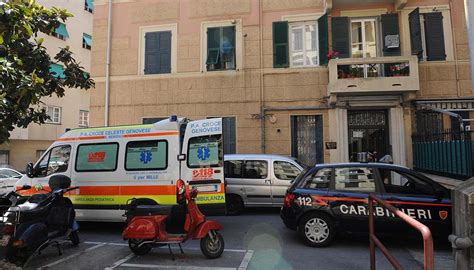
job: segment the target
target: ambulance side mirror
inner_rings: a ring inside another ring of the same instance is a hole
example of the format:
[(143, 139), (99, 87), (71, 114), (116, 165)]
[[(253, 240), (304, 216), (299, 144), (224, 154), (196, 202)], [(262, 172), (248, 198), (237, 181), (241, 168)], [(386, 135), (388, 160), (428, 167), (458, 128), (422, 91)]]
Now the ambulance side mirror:
[(178, 158), (178, 161), (185, 161), (186, 159), (186, 154), (179, 154), (177, 158)]
[(28, 163), (26, 167), (26, 172), (27, 176), (31, 178), (35, 177), (34, 166), (33, 168), (33, 163)]

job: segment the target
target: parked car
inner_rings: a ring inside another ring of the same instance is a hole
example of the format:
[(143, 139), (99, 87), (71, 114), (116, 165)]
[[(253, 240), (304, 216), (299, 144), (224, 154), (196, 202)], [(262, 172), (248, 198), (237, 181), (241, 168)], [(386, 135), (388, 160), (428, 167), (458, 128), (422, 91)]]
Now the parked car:
[(289, 157), (277, 155), (255, 154), (224, 155), (224, 175), (226, 183), (226, 195), (227, 213), (230, 215), (236, 215), (240, 214), (244, 207), (281, 207), (283, 203), (284, 197), (287, 189), (295, 178), (303, 171), (304, 165), (296, 159)]
[(12, 190), (13, 189), (15, 184), (15, 183), (24, 175), (19, 172), (13, 169), (9, 168), (0, 168), (0, 194), (3, 194), (8, 192)]
[[(342, 164), (326, 164), (318, 165), (301, 173), (288, 190), (280, 215), (285, 225), (291, 229), (297, 230), (299, 235), (308, 246), (321, 247), (330, 245), (338, 231), (363, 232), (368, 232), (368, 195), (373, 193), (410, 216), (427, 225), (435, 236), (443, 236), (445, 240), (452, 229), (451, 216), (451, 209), (452, 205), (449, 190), (436, 182), (413, 170), (401, 166), (379, 163), (346, 163)], [(415, 230), (381, 206), (375, 206), (374, 211), (375, 217), (376, 231), (396, 235), (404, 235)]]

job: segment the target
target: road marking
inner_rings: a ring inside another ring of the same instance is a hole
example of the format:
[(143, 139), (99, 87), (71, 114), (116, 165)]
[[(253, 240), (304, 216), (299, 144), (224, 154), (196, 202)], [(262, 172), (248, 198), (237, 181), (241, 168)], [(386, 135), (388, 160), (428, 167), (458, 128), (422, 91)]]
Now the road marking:
[(160, 269), (171, 269), (192, 270), (206, 270), (208, 269), (213, 270), (236, 270), (236, 268), (228, 267), (208, 267), (188, 266), (177, 266), (163, 265), (143, 264), (131, 264), (125, 263), (127, 264), (123, 264), (120, 266), (127, 267), (142, 268), (155, 269), (159, 268)]
[(127, 243), (123, 243), (109, 242), (100, 242), (88, 241), (83, 242), (86, 244), (94, 244), (92, 245), (100, 244), (105, 243), (103, 244), (114, 246), (128, 246), (128, 244)]
[(55, 261), (51, 263), (38, 268), (38, 270), (43, 269), (45, 269), (53, 266), (64, 262), (77, 256), (82, 255), (88, 252), (96, 249), (106, 245), (106, 243), (101, 243), (96, 245), (79, 252), (72, 254), (59, 260)]
[(122, 259), (115, 262), (112, 266), (108, 267), (107, 267), (103, 270), (110, 270), (120, 266), (129, 260), (135, 257), (135, 254), (132, 253)]
[(238, 269), (239, 270), (243, 270), (247, 269), (248, 266), (252, 258), (254, 250), (248, 250), (243, 259)]

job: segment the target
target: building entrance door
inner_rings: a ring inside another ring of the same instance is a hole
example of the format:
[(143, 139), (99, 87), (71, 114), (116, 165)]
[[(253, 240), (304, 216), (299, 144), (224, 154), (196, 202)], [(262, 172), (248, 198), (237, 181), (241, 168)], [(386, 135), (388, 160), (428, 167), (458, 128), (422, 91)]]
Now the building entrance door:
[(370, 160), (365, 160), (365, 158), (369, 152), (373, 154), (375, 159), (377, 160), (387, 154), (391, 155), (390, 148), (388, 118), (388, 110), (350, 110), (348, 113), (348, 127), (349, 159), (351, 162), (364, 161), (372, 161)]

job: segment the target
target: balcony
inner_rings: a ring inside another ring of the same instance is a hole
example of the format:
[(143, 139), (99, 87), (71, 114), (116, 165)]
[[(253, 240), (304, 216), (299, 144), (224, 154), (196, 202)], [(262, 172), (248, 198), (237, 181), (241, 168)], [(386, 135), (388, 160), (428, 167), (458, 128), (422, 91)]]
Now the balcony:
[(418, 71), (418, 60), (416, 56), (399, 56), (395, 57), (357, 58), (333, 59), (329, 61), (328, 67), (329, 71), (329, 80), (328, 91), (330, 96), (334, 98), (339, 95), (346, 95), (363, 94), (368, 95), (389, 93), (396, 94), (414, 92), (418, 91), (420, 87)]

